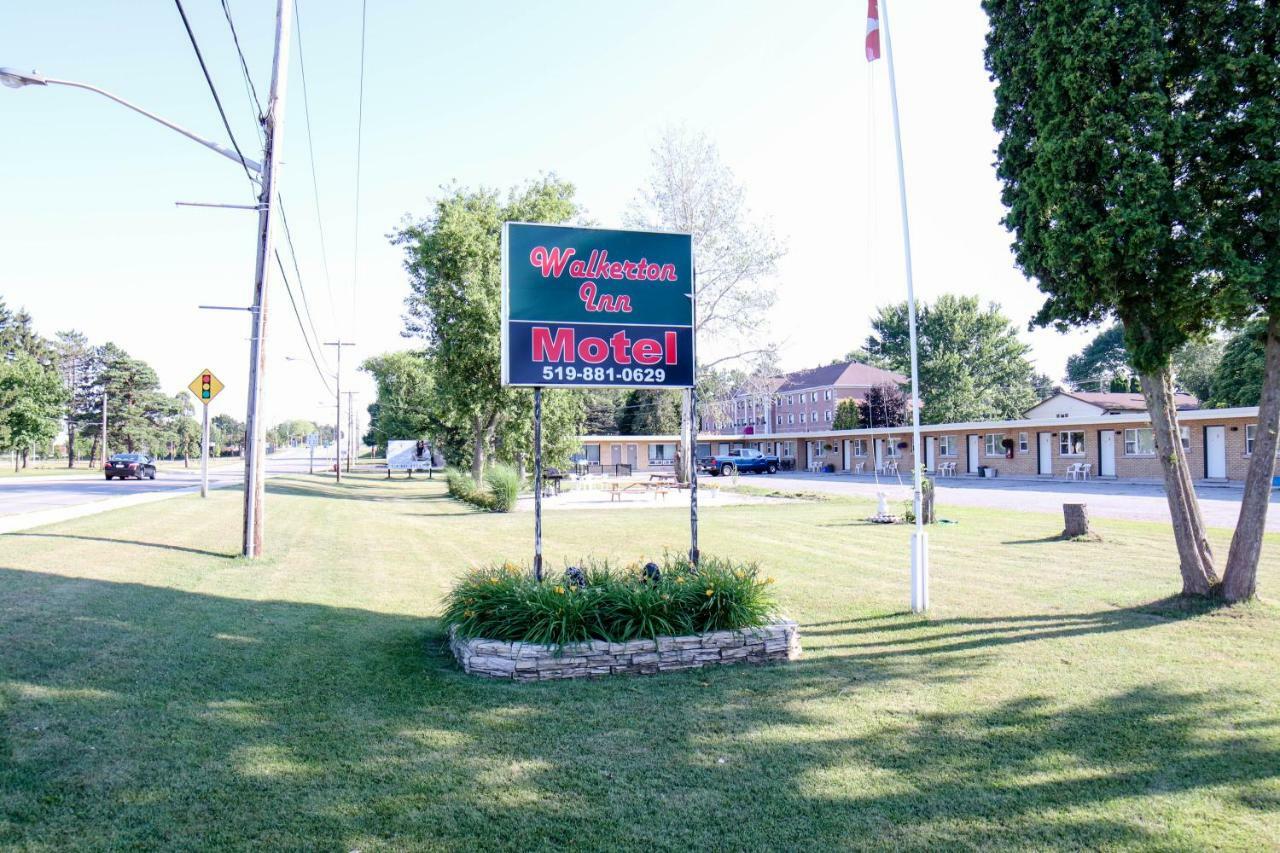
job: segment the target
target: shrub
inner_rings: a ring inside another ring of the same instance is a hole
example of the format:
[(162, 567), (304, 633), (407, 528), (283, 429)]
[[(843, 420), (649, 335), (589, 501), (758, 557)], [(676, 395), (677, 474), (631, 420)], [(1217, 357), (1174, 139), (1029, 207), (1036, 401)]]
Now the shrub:
[(484, 474), (485, 487), (481, 487), (468, 473), (455, 469), (450, 469), (445, 473), (448, 492), (451, 496), (487, 510), (501, 512), (510, 512), (517, 503), (521, 482), (517, 473), (509, 466), (495, 465)]
[(500, 512), (508, 512), (516, 506), (521, 485), (521, 479), (517, 472), (509, 466), (503, 465), (494, 465), (484, 475), (485, 482), (489, 489), (490, 509)]
[(632, 639), (757, 627), (768, 622), (777, 610), (768, 578), (761, 576), (757, 566), (704, 556), (696, 573), (685, 558), (664, 556), (659, 581), (647, 577), (640, 562), (619, 569), (605, 561), (589, 561), (580, 567), (586, 584), (579, 588), (564, 574), (549, 574), (539, 583), (530, 570), (508, 563), (469, 570), (446, 597), (443, 622), (464, 636), (555, 645), (594, 639), (622, 642)]

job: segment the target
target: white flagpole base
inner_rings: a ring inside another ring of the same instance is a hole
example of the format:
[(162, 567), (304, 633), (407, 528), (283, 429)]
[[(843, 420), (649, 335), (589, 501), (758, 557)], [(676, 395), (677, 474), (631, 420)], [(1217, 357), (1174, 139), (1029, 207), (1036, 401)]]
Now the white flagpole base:
[(928, 537), (924, 531), (915, 531), (911, 537), (911, 564), (910, 568), (911, 576), (911, 610), (915, 613), (922, 613), (928, 610), (929, 602), (928, 590), (929, 582)]

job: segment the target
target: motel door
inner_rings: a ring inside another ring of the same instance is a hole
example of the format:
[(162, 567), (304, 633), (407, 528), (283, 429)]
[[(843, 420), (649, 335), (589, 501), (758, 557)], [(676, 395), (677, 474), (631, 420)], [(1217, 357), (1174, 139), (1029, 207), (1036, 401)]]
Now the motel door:
[(877, 470), (883, 465), (884, 439), (875, 439), (874, 446), (874, 459)]
[(935, 450), (936, 438), (927, 436), (925, 448), (925, 470), (931, 472), (935, 470)]
[(1102, 430), (1099, 434), (1099, 476), (1116, 477), (1115, 430)]
[(852, 441), (848, 440), (842, 441), (843, 449), (844, 471), (852, 470)]
[(980, 445), (980, 435), (969, 435), (967, 438), (967, 472), (971, 474), (977, 474), (978, 472)]
[(618, 444), (613, 444), (611, 447), (611, 464), (615, 466), (622, 464), (622, 446)]
[(1206, 477), (1212, 479), (1223, 479), (1227, 477), (1226, 465), (1225, 426), (1209, 426), (1205, 428)]
[(1042, 432), (1038, 434), (1038, 474), (1046, 476), (1052, 476), (1053, 472), (1052, 450), (1053, 438), (1053, 434), (1048, 432)]
[(627, 447), (627, 462), (634, 472), (638, 466), (638, 446), (635, 444), (629, 444)]

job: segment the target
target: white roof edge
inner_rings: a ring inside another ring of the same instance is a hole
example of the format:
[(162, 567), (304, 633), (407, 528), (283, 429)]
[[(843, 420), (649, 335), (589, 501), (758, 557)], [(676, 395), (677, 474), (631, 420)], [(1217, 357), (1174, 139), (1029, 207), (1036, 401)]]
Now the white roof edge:
[[(1071, 427), (1104, 426), (1115, 423), (1148, 423), (1150, 414), (1143, 412), (1113, 415), (1056, 417), (1020, 420), (964, 422), (947, 424), (921, 425), (921, 433), (966, 432), (997, 429), (1022, 430), (1044, 427)], [(808, 432), (736, 434), (699, 433), (698, 441), (757, 441), (812, 440), (834, 437), (853, 437), (902, 434), (911, 432), (910, 424), (906, 426)], [(1258, 417), (1258, 407), (1237, 407), (1231, 408), (1186, 410), (1178, 413), (1180, 422), (1227, 419), (1254, 418)], [(639, 435), (625, 436), (603, 435), (579, 436), (580, 440), (599, 440), (624, 443), (628, 441), (679, 441), (681, 437), (674, 435)]]

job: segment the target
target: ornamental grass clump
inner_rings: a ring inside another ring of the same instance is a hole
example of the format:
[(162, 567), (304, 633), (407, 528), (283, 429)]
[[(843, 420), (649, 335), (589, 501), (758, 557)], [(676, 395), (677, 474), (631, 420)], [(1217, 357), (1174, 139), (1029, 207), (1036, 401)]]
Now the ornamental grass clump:
[(479, 484), (467, 473), (453, 468), (446, 472), (446, 481), (448, 492), (451, 496), (487, 510), (498, 512), (509, 512), (516, 507), (521, 485), (520, 475), (509, 466), (496, 465), (484, 472), (484, 486)]
[(591, 640), (619, 641), (758, 627), (772, 621), (777, 611), (770, 578), (763, 576), (755, 566), (705, 556), (696, 570), (685, 558), (667, 556), (656, 571), (639, 562), (621, 568), (604, 561), (589, 561), (561, 572), (547, 572), (539, 582), (528, 568), (508, 563), (469, 570), (447, 596), (442, 622), (463, 636), (551, 645)]

